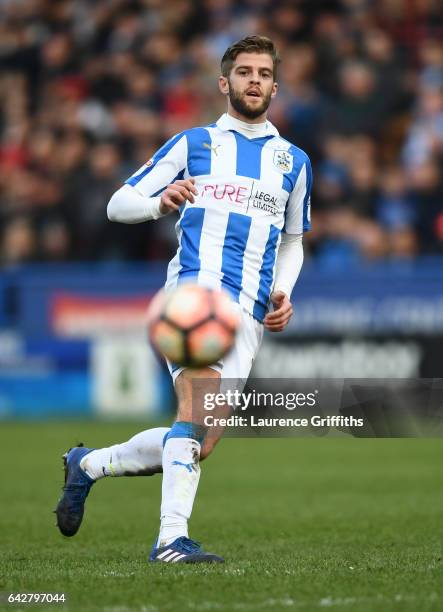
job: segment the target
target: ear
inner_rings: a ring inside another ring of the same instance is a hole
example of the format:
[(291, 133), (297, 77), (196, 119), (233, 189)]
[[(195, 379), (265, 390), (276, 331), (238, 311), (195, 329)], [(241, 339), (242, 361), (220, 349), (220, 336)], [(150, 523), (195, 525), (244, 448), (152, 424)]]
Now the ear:
[(276, 96), (278, 89), (278, 83), (276, 82), (274, 82), (271, 94), (271, 98), (274, 98)]
[(218, 83), (220, 92), (224, 95), (228, 95), (229, 91), (229, 85), (228, 80), (225, 76), (220, 76), (219, 79)]

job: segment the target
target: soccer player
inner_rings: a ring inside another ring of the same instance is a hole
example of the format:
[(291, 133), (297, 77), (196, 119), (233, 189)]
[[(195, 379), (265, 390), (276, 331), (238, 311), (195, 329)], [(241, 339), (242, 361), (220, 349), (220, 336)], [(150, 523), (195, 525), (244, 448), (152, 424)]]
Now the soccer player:
[(267, 110), (277, 91), (278, 54), (271, 39), (260, 36), (250, 36), (230, 46), (222, 57), (219, 90), (227, 98), (227, 113), (209, 126), (192, 128), (173, 137), (113, 195), (108, 205), (108, 216), (111, 221), (131, 224), (156, 219), (171, 213), (179, 212), (176, 228), (179, 247), (168, 268), (165, 290), (183, 281), (193, 281), (204, 286), (227, 289), (241, 313), (241, 324), (234, 348), (223, 361), (199, 370), (191, 370), (168, 363), (177, 396), (177, 417), (171, 428), (156, 428), (139, 433), (127, 442), (102, 449), (73, 448), (65, 456), (65, 487), (56, 510), (58, 526), (63, 535), (72, 536), (80, 529), (85, 500), (93, 484), (102, 477), (163, 473), (160, 529), (150, 556), (150, 561), (170, 563), (223, 562), (223, 558), (205, 551), (188, 536), (188, 525), (200, 477), (200, 461), (209, 455), (217, 441), (217, 436), (209, 436), (193, 416), (191, 402), (192, 380), (198, 377), (213, 382), (222, 379), (247, 379), (261, 342), (264, 328), (272, 332), (282, 332), (292, 316), (290, 296), (303, 262), (302, 234), (310, 228), (310, 197), (312, 178), (310, 160), (304, 152), (280, 136), (277, 130), (267, 119)]

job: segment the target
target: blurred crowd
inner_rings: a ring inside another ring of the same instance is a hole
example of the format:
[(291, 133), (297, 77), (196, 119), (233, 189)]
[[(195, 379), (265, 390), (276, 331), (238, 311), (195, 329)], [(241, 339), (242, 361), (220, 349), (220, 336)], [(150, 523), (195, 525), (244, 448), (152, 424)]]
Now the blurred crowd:
[(337, 266), (360, 259), (401, 258), (443, 252), (443, 12), (440, 0), (135, 0), (0, 0), (0, 261), (4, 266), (29, 261), (120, 259), (166, 259), (175, 251), (174, 218), (166, 218), (157, 223), (126, 226), (107, 222), (106, 205), (113, 192), (171, 135), (193, 126), (211, 123), (225, 111), (225, 100), (218, 92), (219, 60), (228, 45), (248, 34), (266, 34), (274, 39), (282, 55), (278, 95), (271, 107), (270, 117), (283, 135), (308, 152), (314, 166), (314, 191), (312, 199), (313, 230), (305, 238), (307, 252)]

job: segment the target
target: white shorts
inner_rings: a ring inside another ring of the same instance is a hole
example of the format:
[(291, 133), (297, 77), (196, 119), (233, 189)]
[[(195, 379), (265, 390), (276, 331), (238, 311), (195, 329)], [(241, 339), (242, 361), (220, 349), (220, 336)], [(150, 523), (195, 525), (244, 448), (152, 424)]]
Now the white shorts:
[[(239, 381), (243, 381), (243, 385), (247, 381), (252, 365), (260, 347), (264, 331), (264, 325), (258, 321), (247, 311), (239, 307), (240, 315), (240, 324), (234, 345), (230, 352), (221, 360), (209, 367), (221, 373), (221, 379), (234, 379)], [(166, 359), (169, 370), (174, 384), (177, 377), (185, 368), (172, 363)]]

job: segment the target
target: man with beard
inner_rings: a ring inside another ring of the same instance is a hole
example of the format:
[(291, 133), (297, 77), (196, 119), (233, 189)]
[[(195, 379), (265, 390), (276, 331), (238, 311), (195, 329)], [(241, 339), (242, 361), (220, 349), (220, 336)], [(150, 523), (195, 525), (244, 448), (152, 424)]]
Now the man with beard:
[[(124, 223), (139, 223), (179, 211), (176, 228), (179, 247), (168, 268), (166, 290), (186, 280), (211, 288), (225, 288), (238, 305), (241, 323), (235, 346), (224, 360), (206, 368), (190, 370), (168, 362), (178, 401), (177, 418), (171, 428), (156, 428), (139, 433), (127, 442), (102, 449), (73, 448), (65, 456), (65, 488), (56, 510), (59, 530), (65, 535), (72, 537), (80, 527), (86, 498), (92, 485), (102, 477), (163, 473), (160, 531), (150, 555), (150, 561), (172, 563), (223, 562), (221, 557), (204, 551), (198, 543), (188, 537), (188, 524), (200, 476), (199, 461), (209, 455), (221, 434), (208, 433), (191, 408), (192, 380), (203, 379), (211, 393), (222, 378), (245, 382), (260, 345), (264, 328), (278, 333), (286, 327), (292, 315), (290, 296), (303, 262), (302, 233), (310, 229), (309, 207), (312, 178), (310, 162), (306, 154), (282, 137), (266, 117), (269, 104), (277, 92), (276, 74), (279, 57), (272, 41), (263, 36), (250, 36), (227, 48), (221, 63), (220, 92), (227, 97), (227, 112), (215, 124), (190, 129), (173, 137), (113, 195), (108, 206), (108, 219)], [(274, 311), (268, 312), (271, 303)]]

